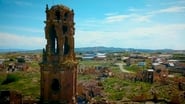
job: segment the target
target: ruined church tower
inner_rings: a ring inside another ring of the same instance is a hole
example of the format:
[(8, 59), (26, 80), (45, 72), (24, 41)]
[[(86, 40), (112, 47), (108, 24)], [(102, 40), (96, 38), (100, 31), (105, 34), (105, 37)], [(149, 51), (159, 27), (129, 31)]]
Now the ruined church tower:
[(45, 104), (75, 104), (76, 102), (76, 96), (77, 66), (77, 62), (75, 61), (74, 42), (74, 11), (65, 6), (61, 5), (55, 5), (50, 8), (46, 7), (45, 36), (47, 43), (45, 49), (43, 49), (43, 58), (41, 64), (40, 62), (41, 74), (41, 102)]

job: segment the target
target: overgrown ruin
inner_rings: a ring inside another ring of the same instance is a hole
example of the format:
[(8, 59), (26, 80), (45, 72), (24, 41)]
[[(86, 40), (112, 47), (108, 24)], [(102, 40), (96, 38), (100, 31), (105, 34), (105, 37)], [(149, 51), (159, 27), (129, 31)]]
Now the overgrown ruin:
[(70, 104), (74, 104), (76, 101), (76, 95), (77, 73), (77, 62), (75, 61), (74, 44), (74, 14), (73, 10), (72, 10), (65, 6), (61, 5), (55, 5), (50, 8), (50, 10), (47, 5), (46, 8), (46, 18), (45, 25), (46, 23), (45, 30), (45, 35), (47, 42), (46, 47), (43, 51), (43, 59), (41, 65), (40, 63), (41, 71), (41, 102), (51, 104), (49, 103)]
[[(141, 104), (145, 103), (156, 104), (185, 104), (185, 54), (176, 54), (176, 51), (167, 53), (165, 52), (159, 53), (154, 50), (154, 53), (146, 52), (136, 52), (132, 51), (114, 52), (115, 50), (111, 52), (106, 50), (101, 53), (97, 51), (85, 51), (78, 51), (74, 52), (74, 11), (65, 6), (61, 5), (55, 5), (50, 8), (46, 6), (45, 36), (47, 41), (46, 47), (43, 50), (43, 54), (39, 53), (30, 54), (26, 53), (9, 53), (0, 55), (0, 104), (78, 104)], [(42, 61), (40, 60), (42, 55)]]

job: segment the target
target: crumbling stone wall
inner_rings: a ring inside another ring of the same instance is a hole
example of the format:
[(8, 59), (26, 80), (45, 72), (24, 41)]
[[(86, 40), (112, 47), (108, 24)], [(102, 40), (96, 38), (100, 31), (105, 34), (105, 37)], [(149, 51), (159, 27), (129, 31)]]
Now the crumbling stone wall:
[(42, 103), (58, 103), (75, 104), (76, 100), (76, 94), (77, 72), (77, 63), (75, 59), (74, 46), (74, 11), (65, 6), (61, 5), (55, 5), (50, 8), (46, 5), (46, 19), (45, 24), (46, 22), (45, 31), (45, 35), (47, 42), (46, 46), (43, 50), (42, 62), (40, 63), (41, 71), (41, 99)]

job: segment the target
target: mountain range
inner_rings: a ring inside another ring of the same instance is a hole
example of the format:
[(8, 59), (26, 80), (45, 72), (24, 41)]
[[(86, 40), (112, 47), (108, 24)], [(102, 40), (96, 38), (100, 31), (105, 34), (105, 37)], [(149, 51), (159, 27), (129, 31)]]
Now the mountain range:
[[(100, 46), (98, 47), (89, 47), (75, 48), (75, 52), (80, 53), (90, 53), (99, 52), (103, 53), (116, 52), (150, 52), (148, 53), (155, 52), (162, 52), (169, 53), (178, 51), (185, 52), (185, 50), (181, 50), (165, 49), (155, 49), (157, 50), (151, 49), (140, 49), (128, 48), (124, 48), (108, 47), (104, 47)], [(21, 49), (0, 49), (0, 53), (15, 52), (31, 53), (41, 53), (42, 51), (42, 49), (31, 50)]]

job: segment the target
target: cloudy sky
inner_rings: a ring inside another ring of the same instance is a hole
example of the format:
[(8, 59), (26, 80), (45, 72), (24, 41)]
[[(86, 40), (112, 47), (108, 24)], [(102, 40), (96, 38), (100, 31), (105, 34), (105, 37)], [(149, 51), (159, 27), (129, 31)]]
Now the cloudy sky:
[(75, 29), (76, 27), (75, 36), (75, 46), (78, 47), (104, 46), (109, 47), (134, 48), (151, 49), (185, 49), (185, 0), (0, 0), (0, 49), (39, 49), (45, 47), (46, 42), (45, 41), (44, 27), (45, 25), (43, 21), (45, 21), (45, 8), (47, 3), (50, 7), (57, 4), (62, 4), (67, 6), (74, 10), (75, 14)]

